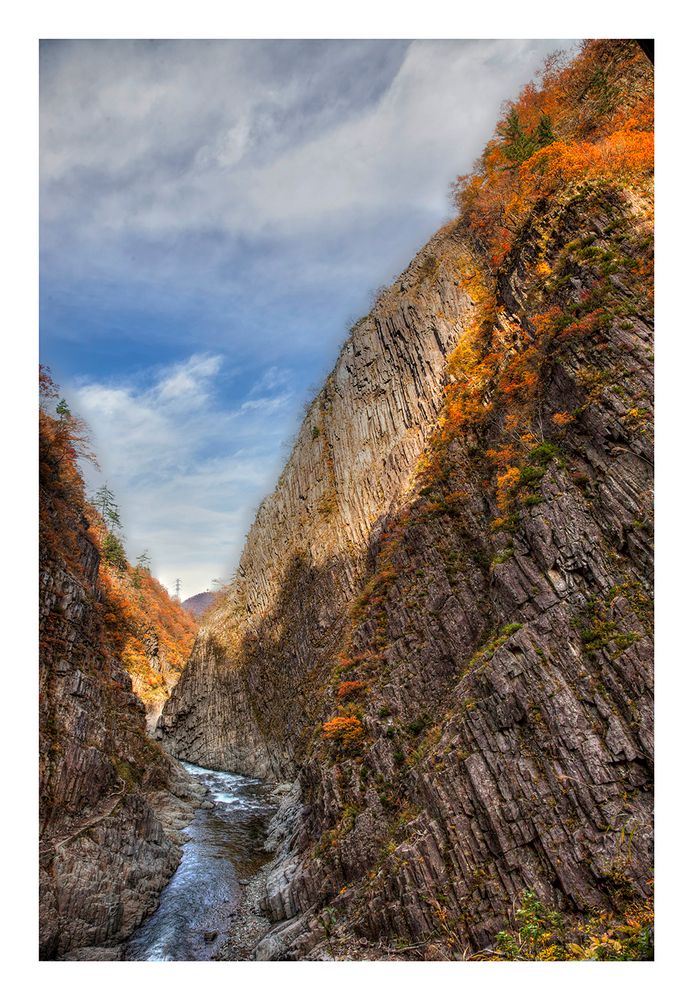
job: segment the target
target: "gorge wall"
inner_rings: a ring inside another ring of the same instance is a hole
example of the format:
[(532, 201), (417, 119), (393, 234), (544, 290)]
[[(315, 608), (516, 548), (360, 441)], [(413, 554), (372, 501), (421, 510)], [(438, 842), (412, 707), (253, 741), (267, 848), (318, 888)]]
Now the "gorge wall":
[[(425, 442), (436, 421), (442, 403), (446, 356), (459, 338), (476, 306), (461, 281), (468, 259), (460, 233), (452, 226), (421, 252), (394, 288), (383, 294), (372, 314), (355, 325), (326, 384), (310, 406), (291, 456), (274, 493), (261, 504), (227, 597), (204, 621), (181, 683), (166, 705), (158, 727), (165, 745), (182, 758), (207, 766), (278, 777), (296, 774), (296, 744), (315, 715), (315, 675), (338, 649), (348, 605), (366, 570), (369, 545), (410, 481)], [(431, 282), (429, 271), (433, 260), (441, 274)]]
[(159, 892), (174, 872), (181, 857), (182, 832), (202, 794), (183, 769), (145, 735), (145, 708), (133, 691), (131, 678), (124, 668), (121, 633), (128, 631), (122, 606), (109, 597), (99, 577), (100, 553), (97, 536), (86, 518), (83, 486), (76, 464), (80, 423), (67, 415), (58, 420), (42, 410), (40, 446), (40, 674), (39, 678), (40, 958), (76, 960), (118, 958), (119, 945), (157, 904)]
[(164, 747), (193, 762), (292, 782), (272, 829), (278, 857), (268, 879), (265, 906), (276, 925), (258, 947), (259, 958), (316, 957), (326, 950), (350, 957), (466, 957), (491, 947), (526, 891), (576, 923), (647, 902), (652, 880), (652, 70), (634, 42), (595, 42), (566, 68), (548, 67), (542, 90), (526, 89), (470, 176), (459, 183), (460, 216), (437, 234), (351, 333), (325, 386), (311, 405), (277, 489), (258, 510), (235, 580), (198, 635), (192, 656), (158, 723)]

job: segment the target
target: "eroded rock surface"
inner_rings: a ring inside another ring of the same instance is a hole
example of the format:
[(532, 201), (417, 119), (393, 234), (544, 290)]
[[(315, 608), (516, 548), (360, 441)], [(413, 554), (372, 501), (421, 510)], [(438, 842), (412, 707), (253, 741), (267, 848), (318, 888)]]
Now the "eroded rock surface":
[[(276, 777), (296, 773), (296, 744), (314, 717), (315, 693), (312, 675), (337, 647), (348, 606), (365, 571), (368, 548), (386, 515), (409, 484), (426, 439), (434, 426), (442, 402), (447, 352), (457, 343), (475, 306), (463, 283), (469, 253), (456, 226), (440, 233), (422, 250), (396, 286), (384, 293), (372, 313), (356, 324), (331, 375), (310, 408), (275, 492), (261, 505), (224, 606), (211, 613), (200, 630), (185, 675), (164, 709), (157, 728), (165, 746), (182, 758), (209, 767)], [(252, 670), (237, 670), (239, 661), (253, 663)]]
[[(184, 770), (145, 735), (145, 707), (132, 691), (131, 680), (107, 644), (103, 620), (108, 611), (98, 587), (99, 554), (77, 512), (70, 524), (64, 519), (65, 506), (55, 507), (46, 484), (42, 484), (42, 531), (40, 597), (41, 652), (40, 671), (40, 958), (67, 960), (117, 960), (120, 944), (156, 905), (159, 892), (178, 865), (184, 828), (201, 798), (201, 791)], [(60, 548), (51, 542), (60, 538)]]

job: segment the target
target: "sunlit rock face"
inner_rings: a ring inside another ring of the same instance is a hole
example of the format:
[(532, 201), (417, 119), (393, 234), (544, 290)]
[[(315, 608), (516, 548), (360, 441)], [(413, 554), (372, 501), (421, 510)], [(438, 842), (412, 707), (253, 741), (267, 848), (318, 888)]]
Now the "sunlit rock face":
[[(396, 285), (382, 294), (373, 312), (354, 327), (331, 374), (308, 410), (290, 458), (274, 493), (262, 503), (225, 602), (204, 622), (182, 681), (165, 708), (158, 727), (165, 746), (182, 758), (207, 766), (280, 777), (295, 773), (294, 745), (313, 715), (316, 695), (310, 677), (336, 651), (349, 604), (366, 570), (369, 549), (388, 515), (406, 493), (425, 443), (436, 421), (442, 403), (448, 351), (457, 343), (476, 307), (461, 277), (469, 266), (469, 252), (458, 229), (451, 225), (422, 250)], [(253, 662), (252, 671), (238, 669), (239, 656)], [(254, 690), (264, 709), (253, 711)]]

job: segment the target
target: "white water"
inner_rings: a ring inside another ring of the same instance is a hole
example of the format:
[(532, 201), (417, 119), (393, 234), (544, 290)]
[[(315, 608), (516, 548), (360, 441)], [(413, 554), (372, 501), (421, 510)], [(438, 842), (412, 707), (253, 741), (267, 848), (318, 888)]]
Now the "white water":
[(126, 946), (125, 959), (129, 961), (205, 961), (213, 958), (224, 941), (224, 932), (237, 909), (242, 891), (241, 880), (249, 879), (268, 858), (262, 849), (268, 820), (273, 809), (262, 782), (248, 777), (209, 770), (184, 762), (187, 771), (210, 789), (214, 809), (198, 809), (187, 832), (191, 839), (185, 844), (179, 868), (162, 892), (158, 908), (131, 937)]

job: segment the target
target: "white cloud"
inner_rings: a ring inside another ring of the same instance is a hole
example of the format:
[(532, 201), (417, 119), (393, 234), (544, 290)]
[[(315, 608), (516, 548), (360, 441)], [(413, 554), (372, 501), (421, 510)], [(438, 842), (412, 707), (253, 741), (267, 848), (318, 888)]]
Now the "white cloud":
[(278, 447), (293, 419), (296, 403), (286, 373), (270, 367), (256, 383), (266, 389), (265, 394), (228, 408), (215, 395), (215, 379), (225, 371), (222, 357), (193, 355), (183, 363), (147, 373), (137, 382), (110, 385), (93, 381), (65, 387), (73, 408), (90, 424), (102, 471), (86, 470), (91, 490), (106, 480), (121, 504), (130, 558), (148, 547), (156, 574), (170, 590), (177, 576), (183, 580), (183, 597), (208, 588), (213, 578), (227, 575), (232, 570), (253, 511), (261, 498), (272, 486), (276, 475)]
[(156, 392), (159, 400), (163, 402), (175, 401), (178, 405), (185, 400), (189, 405), (198, 406), (207, 400), (206, 388), (205, 384), (210, 377), (217, 374), (222, 364), (222, 359), (220, 355), (213, 356), (195, 355), (182, 364), (176, 365), (164, 379), (156, 386)]
[[(392, 209), (446, 211), (448, 183), (469, 167), (488, 137), (503, 99), (514, 94), (557, 43), (550, 41), (415, 41), (408, 45), (386, 88), (338, 116), (315, 115), (311, 105), (328, 72), (282, 75), (266, 57), (253, 62), (253, 52), (269, 52), (233, 43), (174, 43), (148, 50), (140, 43), (72, 43), (66, 52), (48, 53), (42, 97), (42, 180), (44, 220), (66, 224), (85, 241), (116, 241), (126, 233), (157, 239), (208, 227), (247, 237), (266, 235), (290, 237), (328, 224), (349, 228), (356, 213), (383, 215)], [(88, 213), (77, 191), (90, 192)]]
[[(282, 445), (292, 432), (299, 401), (292, 374), (305, 385), (326, 368), (351, 311), (364, 307), (368, 291), (390, 280), (448, 214), (448, 184), (471, 167), (492, 130), (502, 101), (516, 93), (559, 43), (546, 40), (341, 42), (143, 41), (51, 42), (41, 48), (42, 352), (50, 365), (54, 343), (84, 377), (62, 378), (73, 408), (91, 424), (104, 475), (122, 503), (131, 557), (148, 546), (158, 573), (169, 588), (179, 575), (190, 595), (231, 570), (258, 499), (273, 486)], [(146, 339), (146, 358), (160, 349), (162, 366), (134, 376), (107, 379), (88, 374), (107, 356), (121, 372), (137, 339)], [(243, 375), (260, 367), (261, 358), (267, 366), (248, 388)], [(171, 365), (166, 360), (181, 353), (181, 343), (190, 356)], [(97, 337), (108, 350), (94, 350)]]

